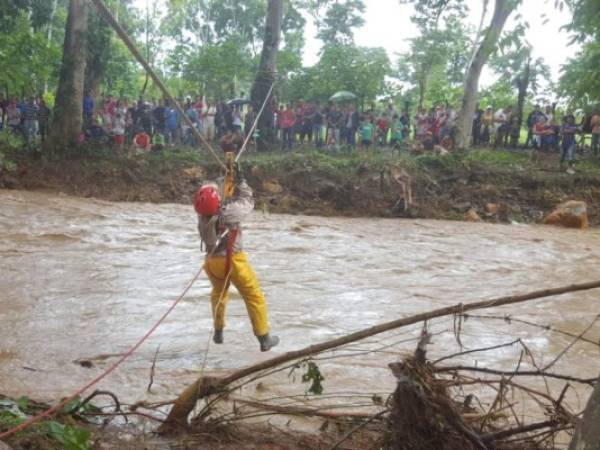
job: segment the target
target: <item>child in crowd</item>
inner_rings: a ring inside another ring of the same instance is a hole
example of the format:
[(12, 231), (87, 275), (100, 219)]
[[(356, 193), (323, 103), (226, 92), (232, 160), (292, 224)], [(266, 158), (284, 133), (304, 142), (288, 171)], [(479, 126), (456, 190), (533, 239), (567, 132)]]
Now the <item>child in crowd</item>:
[(125, 140), (125, 134), (126, 122), (125, 118), (121, 113), (117, 113), (114, 121), (113, 128), (114, 141), (119, 150), (123, 148)]
[(163, 150), (165, 146), (165, 140), (164, 135), (160, 132), (155, 132), (155, 133), (152, 138), (152, 151), (158, 152)]
[(371, 146), (374, 132), (375, 128), (373, 122), (365, 117), (361, 124), (360, 130), (361, 138), (361, 147), (368, 150)]
[(400, 149), (403, 139), (403, 131), (404, 125), (400, 118), (397, 114), (394, 114), (392, 120), (392, 127), (391, 144), (394, 149)]
[(377, 126), (378, 134), (377, 132), (378, 140), (378, 144), (381, 146), (385, 146), (387, 143), (387, 136), (389, 128), (389, 124), (386, 113), (382, 113), (380, 117), (377, 122)]

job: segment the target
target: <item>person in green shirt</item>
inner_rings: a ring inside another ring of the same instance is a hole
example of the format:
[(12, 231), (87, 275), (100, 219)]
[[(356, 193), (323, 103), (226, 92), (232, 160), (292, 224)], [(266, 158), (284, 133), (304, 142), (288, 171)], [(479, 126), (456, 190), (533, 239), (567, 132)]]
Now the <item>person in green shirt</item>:
[(361, 141), (361, 147), (366, 149), (370, 148), (372, 143), (375, 127), (371, 120), (365, 118), (362, 122), (360, 127)]
[(163, 134), (159, 132), (157, 132), (153, 135), (152, 142), (152, 150), (155, 151), (160, 151), (164, 148), (165, 144), (165, 139)]
[(397, 114), (394, 114), (392, 124), (392, 129), (391, 144), (394, 149), (400, 149), (403, 139), (403, 129), (404, 125)]

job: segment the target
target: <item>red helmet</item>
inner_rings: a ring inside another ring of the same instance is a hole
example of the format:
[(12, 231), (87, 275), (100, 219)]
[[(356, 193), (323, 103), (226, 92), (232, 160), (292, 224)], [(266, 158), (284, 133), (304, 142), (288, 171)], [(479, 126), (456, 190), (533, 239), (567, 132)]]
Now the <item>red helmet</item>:
[(200, 215), (209, 216), (218, 214), (220, 206), (220, 198), (216, 188), (213, 186), (202, 186), (196, 193), (194, 199), (194, 205), (196, 212)]

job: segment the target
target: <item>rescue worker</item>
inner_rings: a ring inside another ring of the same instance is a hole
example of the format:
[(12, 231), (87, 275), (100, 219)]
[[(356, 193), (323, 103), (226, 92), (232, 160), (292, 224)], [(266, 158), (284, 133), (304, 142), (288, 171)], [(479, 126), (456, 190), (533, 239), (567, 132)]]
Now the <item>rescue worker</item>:
[[(238, 185), (233, 197), (222, 202), (216, 184), (205, 184), (197, 191), (194, 201), (195, 209), (199, 217), (198, 229), (206, 251), (205, 270), (212, 285), (211, 301), (214, 324), (213, 340), (217, 345), (224, 342), (225, 311), (228, 300), (228, 290), (231, 282), (237, 289), (243, 298), (255, 334), (260, 344), (261, 351), (268, 351), (279, 343), (279, 337), (269, 335), (268, 309), (265, 298), (255, 273), (249, 262), (246, 254), (243, 250), (241, 222), (254, 210), (253, 192), (243, 179)], [(232, 139), (223, 139), (222, 144), (226, 152), (232, 143)], [(218, 239), (227, 229), (228, 233), (222, 240)], [(232, 151), (238, 150), (231, 147)]]

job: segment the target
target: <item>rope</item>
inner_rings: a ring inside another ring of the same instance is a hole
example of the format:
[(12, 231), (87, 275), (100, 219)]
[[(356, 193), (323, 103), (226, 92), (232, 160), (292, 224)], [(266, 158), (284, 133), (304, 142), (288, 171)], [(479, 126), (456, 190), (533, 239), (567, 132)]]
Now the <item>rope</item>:
[(49, 416), (55, 413), (64, 407), (87, 390), (98, 383), (114, 371), (140, 347), (156, 330), (182, 300), (200, 276), (204, 270), (203, 266), (195, 275), (180, 295), (145, 335), (140, 339), (118, 360), (105, 371), (78, 389), (72, 394), (57, 405), (33, 417), (5, 432), (0, 434), (0, 440), (5, 439), (39, 421), (44, 418)]
[(247, 145), (253, 134), (262, 115), (267, 104), (271, 97), (272, 92), (277, 82), (278, 81), (274, 81), (271, 86), (253, 124), (253, 125), (248, 133), (242, 146), (236, 157), (235, 162), (238, 162), (242, 155), (246, 149)]

